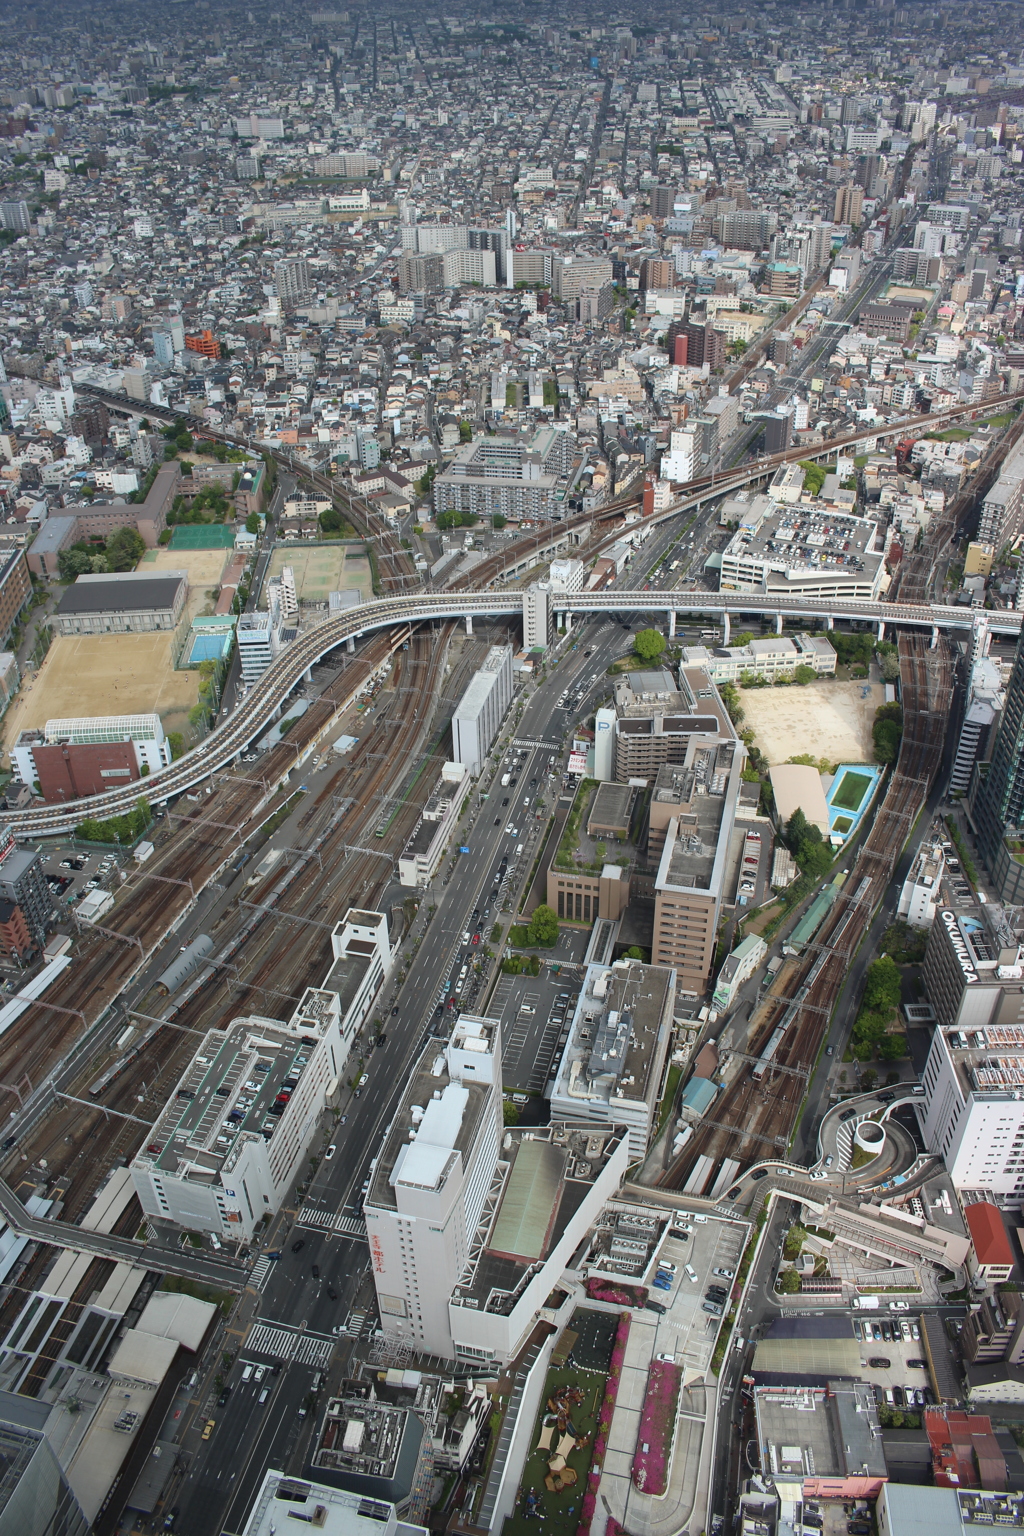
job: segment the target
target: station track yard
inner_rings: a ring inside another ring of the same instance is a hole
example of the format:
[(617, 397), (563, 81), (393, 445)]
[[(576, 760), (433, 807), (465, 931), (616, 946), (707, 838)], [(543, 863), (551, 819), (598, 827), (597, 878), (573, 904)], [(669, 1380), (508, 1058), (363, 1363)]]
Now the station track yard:
[[(375, 904), (390, 878), (397, 855), (413, 828), (445, 757), (447, 727), (437, 730), (429, 708), (399, 709), (402, 700), (413, 695), (429, 705), (444, 666), (447, 645), (435, 635), (414, 634), (408, 652), (398, 652), (391, 687), (378, 694), (378, 718), (302, 814), (304, 847), (293, 851), (258, 886), (245, 885), (211, 930), (215, 945), (208, 964), (175, 995), (149, 998), (131, 1018), (141, 1032), (137, 1050), (90, 1059), (64, 1085), (74, 1102), (55, 1101), (33, 1132), (8, 1154), (6, 1177), (23, 1199), (35, 1188), (44, 1166), (47, 1178), (67, 1181), (64, 1217), (74, 1220), (88, 1205), (114, 1159), (132, 1156), (168, 1097), (202, 1034), (248, 1012), (286, 1019), (310, 982), (317, 982), (331, 963), (330, 931), (350, 905)], [(472, 663), (455, 668), (441, 701), (441, 715), (453, 708)], [(90, 1104), (89, 1093), (121, 1060), (125, 1063)], [(378, 838), (383, 806), (390, 826)]]

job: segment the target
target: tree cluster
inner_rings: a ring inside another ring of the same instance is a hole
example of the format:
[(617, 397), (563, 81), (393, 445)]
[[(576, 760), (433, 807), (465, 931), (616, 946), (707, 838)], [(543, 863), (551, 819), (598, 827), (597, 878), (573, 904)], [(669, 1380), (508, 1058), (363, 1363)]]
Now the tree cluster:
[(551, 906), (542, 903), (534, 911), (527, 926), (528, 942), (532, 945), (550, 947), (557, 943), (559, 932), (558, 915)]
[(150, 805), (140, 796), (134, 809), (126, 815), (117, 816), (103, 821), (89, 817), (76, 827), (76, 836), (86, 841), (113, 844), (118, 842), (124, 847), (130, 846), (146, 831), (151, 821)]
[(831, 866), (833, 856), (830, 846), (824, 842), (820, 829), (808, 821), (802, 810), (798, 807), (793, 813), (786, 825), (785, 841), (801, 871), (813, 879), (821, 878)]
[(115, 531), (104, 544), (92, 544), (81, 541), (58, 554), (58, 573), (61, 581), (70, 582), (82, 574), (126, 572), (134, 569), (146, 548), (144, 541), (135, 529), (126, 526)]
[(666, 640), (660, 632), (652, 628), (648, 628), (637, 632), (634, 638), (633, 649), (636, 656), (643, 661), (652, 661), (660, 657), (666, 647)]
[(870, 1060), (875, 1051), (881, 1061), (895, 1061), (906, 1055), (906, 1038), (901, 1034), (889, 1034), (888, 1026), (898, 1009), (901, 996), (901, 977), (899, 969), (890, 955), (884, 955), (871, 963), (867, 969), (861, 1009), (853, 1027), (851, 1051), (856, 1059), (863, 1062)]
[(881, 705), (876, 712), (872, 732), (874, 753), (876, 761), (884, 766), (894, 764), (898, 757), (902, 732), (903, 718), (901, 705), (894, 702)]
[(436, 525), (439, 530), (448, 530), (459, 527), (470, 527), (475, 525), (478, 520), (477, 516), (469, 512), (450, 510), (441, 513), (436, 517)]

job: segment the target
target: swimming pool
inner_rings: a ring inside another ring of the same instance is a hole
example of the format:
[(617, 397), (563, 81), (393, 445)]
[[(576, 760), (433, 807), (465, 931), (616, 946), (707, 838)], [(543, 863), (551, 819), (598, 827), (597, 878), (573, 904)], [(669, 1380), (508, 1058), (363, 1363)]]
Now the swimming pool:
[(854, 832), (873, 798), (881, 777), (881, 769), (875, 765), (863, 764), (839, 764), (826, 796), (829, 816), (829, 834), (844, 840)]

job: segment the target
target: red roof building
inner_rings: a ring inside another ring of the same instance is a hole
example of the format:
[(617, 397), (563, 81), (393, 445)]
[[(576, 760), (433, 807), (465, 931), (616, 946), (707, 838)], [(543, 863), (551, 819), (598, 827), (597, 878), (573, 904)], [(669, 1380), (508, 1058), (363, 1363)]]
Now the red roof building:
[(932, 1455), (933, 1480), (936, 1487), (979, 1488), (1001, 1491), (1008, 1487), (1005, 1459), (993, 1432), (990, 1418), (985, 1415), (975, 1415), (949, 1410), (927, 1409), (924, 1414), (924, 1425)]
[(988, 1285), (1008, 1280), (1014, 1268), (1014, 1256), (1000, 1211), (991, 1203), (982, 1201), (964, 1206), (964, 1212), (972, 1243), (973, 1253), (967, 1257), (972, 1274), (978, 1274)]

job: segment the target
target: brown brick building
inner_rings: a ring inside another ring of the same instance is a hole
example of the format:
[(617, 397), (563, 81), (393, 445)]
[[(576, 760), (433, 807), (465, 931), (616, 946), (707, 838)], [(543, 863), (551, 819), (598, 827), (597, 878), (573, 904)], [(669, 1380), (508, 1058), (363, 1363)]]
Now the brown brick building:
[(65, 742), (34, 745), (32, 754), (43, 800), (59, 803), (121, 787), (140, 777), (136, 748), (132, 740), (97, 744), (85, 744)]

